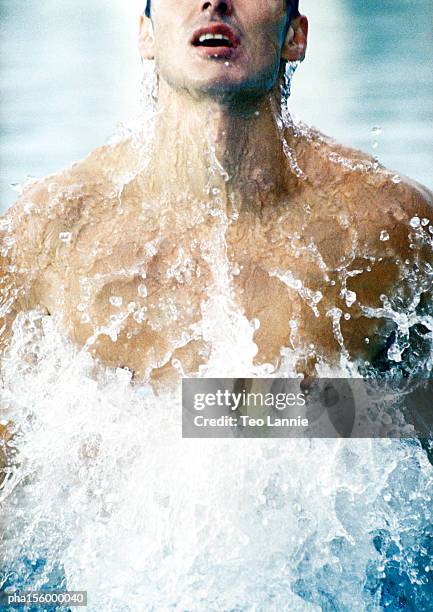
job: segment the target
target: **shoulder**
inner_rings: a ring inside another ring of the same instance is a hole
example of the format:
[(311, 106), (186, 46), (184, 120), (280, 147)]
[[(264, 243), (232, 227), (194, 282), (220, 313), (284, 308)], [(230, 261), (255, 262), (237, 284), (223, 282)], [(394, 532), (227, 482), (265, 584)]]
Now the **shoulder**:
[(431, 232), (433, 224), (433, 193), (426, 187), (382, 165), (374, 158), (359, 150), (345, 146), (313, 129), (302, 126), (306, 134), (301, 139), (300, 164), (306, 176), (309, 190), (314, 194), (320, 195), (322, 202), (329, 202), (329, 212), (343, 211), (351, 226), (356, 229), (360, 240), (371, 244), (380, 242), (383, 250), (386, 235), (390, 235), (390, 243), (394, 237), (394, 243), (397, 249), (408, 246), (409, 233), (418, 227), (427, 232)]
[(0, 240), (3, 245), (3, 252), (8, 251), (9, 256), (25, 258), (27, 252), (32, 258), (37, 251), (39, 258), (44, 257), (44, 244), (49, 236), (58, 228), (62, 228), (66, 231), (80, 221), (83, 215), (88, 215), (118, 193), (124, 175), (132, 176), (139, 168), (139, 162), (136, 150), (130, 139), (126, 139), (119, 142), (98, 147), (83, 159), (55, 173), (35, 182), (25, 185), (20, 199), (5, 212), (0, 223)]
[(425, 247), (433, 239), (433, 194), (429, 189), (406, 177), (381, 167), (378, 172), (354, 184), (352, 188), (352, 194), (351, 215), (359, 229), (359, 233), (364, 242), (380, 253), (393, 254), (401, 258), (412, 259), (414, 254), (422, 251), (424, 259), (432, 256)]
[(62, 241), (67, 241), (69, 235), (80, 230), (82, 226), (92, 220), (96, 211), (108, 206), (113, 206), (118, 199), (127, 174), (128, 179), (139, 171), (140, 163), (136, 148), (129, 137), (116, 142), (99, 147), (83, 159), (56, 173), (30, 184), (24, 185), (20, 199), (6, 211), (0, 219), (0, 307), (11, 300), (20, 303), (20, 308), (33, 307), (38, 305), (31, 303), (32, 287), (51, 265), (62, 247)]

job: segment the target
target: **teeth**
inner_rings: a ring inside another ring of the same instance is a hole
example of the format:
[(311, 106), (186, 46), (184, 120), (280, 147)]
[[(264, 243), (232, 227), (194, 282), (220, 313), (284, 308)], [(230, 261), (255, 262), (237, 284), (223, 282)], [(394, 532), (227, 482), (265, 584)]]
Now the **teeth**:
[(201, 43), (207, 40), (214, 40), (216, 39), (225, 41), (230, 44), (230, 40), (226, 37), (220, 34), (212, 34), (208, 33), (208, 34), (201, 35), (199, 39), (199, 43)]

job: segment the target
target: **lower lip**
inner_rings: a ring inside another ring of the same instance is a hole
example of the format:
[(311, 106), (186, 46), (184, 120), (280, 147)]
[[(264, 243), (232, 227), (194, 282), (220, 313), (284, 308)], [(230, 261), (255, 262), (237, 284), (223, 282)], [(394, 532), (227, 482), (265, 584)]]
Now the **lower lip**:
[(201, 57), (213, 59), (232, 59), (237, 53), (239, 47), (224, 47), (226, 46), (219, 47), (215, 47), (197, 46), (193, 45), (193, 47)]

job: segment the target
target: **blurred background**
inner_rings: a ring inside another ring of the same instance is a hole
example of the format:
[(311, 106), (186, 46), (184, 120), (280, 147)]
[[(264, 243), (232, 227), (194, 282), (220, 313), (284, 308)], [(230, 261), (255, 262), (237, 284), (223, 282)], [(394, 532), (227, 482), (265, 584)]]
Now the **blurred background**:
[[(136, 46), (138, 17), (145, 4), (144, 0), (0, 0), (1, 24), (0, 209), (6, 209), (18, 196), (10, 186), (24, 181), (27, 175), (41, 177), (84, 156), (92, 148), (106, 141), (119, 121), (127, 120), (138, 114), (141, 67)], [(433, 104), (433, 37), (432, 33), (433, 1), (426, 0), (300, 0), (300, 9), (310, 20), (310, 42), (307, 57), (294, 79), (291, 107), (297, 116), (346, 144), (358, 147), (376, 156), (387, 166), (433, 187)]]

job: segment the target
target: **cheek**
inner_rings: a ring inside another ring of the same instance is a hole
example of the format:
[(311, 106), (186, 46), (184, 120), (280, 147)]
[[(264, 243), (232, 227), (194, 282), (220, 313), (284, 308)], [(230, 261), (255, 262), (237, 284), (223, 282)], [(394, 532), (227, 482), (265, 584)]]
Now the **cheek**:
[(176, 11), (161, 10), (156, 15), (154, 23), (155, 47), (160, 55), (164, 55), (171, 54), (174, 59), (178, 53), (182, 51), (181, 46), (185, 46), (186, 38), (180, 17), (180, 15), (175, 15)]
[(255, 20), (250, 18), (244, 22), (249, 24), (248, 31), (250, 34), (249, 38), (255, 46), (265, 51), (265, 54), (274, 54), (282, 47), (285, 30), (287, 23), (287, 15), (280, 4), (279, 8), (270, 9), (263, 9), (261, 13), (257, 13)]
[(248, 47), (251, 53), (254, 64), (263, 66), (267, 65), (271, 66), (279, 62), (281, 54), (282, 42), (282, 35), (280, 29), (273, 24), (267, 23), (269, 24), (261, 24), (253, 31), (252, 31)]
[(181, 45), (181, 41), (179, 39), (179, 35), (169, 27), (165, 28), (160, 27), (156, 30), (155, 41), (155, 59), (157, 65), (162, 65), (169, 69), (171, 65), (177, 65), (184, 56), (185, 50)]

